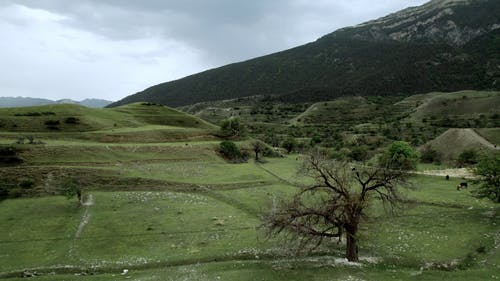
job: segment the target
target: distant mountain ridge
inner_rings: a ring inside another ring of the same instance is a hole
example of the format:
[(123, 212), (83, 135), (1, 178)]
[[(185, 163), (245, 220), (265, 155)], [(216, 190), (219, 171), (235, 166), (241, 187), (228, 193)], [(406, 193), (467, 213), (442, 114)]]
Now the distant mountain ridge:
[(21, 97), (0, 97), (0, 108), (11, 107), (20, 107), (33, 106), (53, 104), (63, 104), (65, 103), (82, 105), (87, 107), (98, 108), (102, 108), (112, 103), (112, 101), (105, 100), (101, 99), (85, 99), (81, 101), (76, 101), (69, 99), (63, 99), (55, 101), (53, 100), (37, 98)]
[(284, 51), (202, 72), (177, 80), (153, 86), (110, 105), (114, 106), (139, 101), (155, 102), (171, 106), (182, 106), (199, 102), (229, 99), (258, 95), (274, 96), (283, 101), (313, 102), (333, 99), (340, 96), (399, 95), (409, 95), (434, 91), (451, 92), (467, 89), (486, 90), (500, 90), (500, 0), (433, 0), (421, 6), (408, 8), (396, 13), (352, 27), (340, 29), (324, 36), (314, 42)]

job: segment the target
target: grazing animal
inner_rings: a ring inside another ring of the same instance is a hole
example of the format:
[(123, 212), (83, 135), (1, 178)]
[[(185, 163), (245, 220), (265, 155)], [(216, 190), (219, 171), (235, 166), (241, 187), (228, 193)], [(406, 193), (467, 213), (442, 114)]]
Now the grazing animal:
[(457, 185), (457, 190), (459, 190), (463, 188), (468, 188), (468, 186), (467, 182), (461, 182), (461, 183)]
[(449, 180), (450, 176), (449, 178), (449, 175), (446, 175), (445, 179), (448, 180)]

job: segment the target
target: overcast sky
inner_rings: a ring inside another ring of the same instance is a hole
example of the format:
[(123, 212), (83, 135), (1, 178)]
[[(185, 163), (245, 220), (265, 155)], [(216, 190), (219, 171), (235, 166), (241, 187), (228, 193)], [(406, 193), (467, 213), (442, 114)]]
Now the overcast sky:
[(117, 100), (156, 84), (176, 79), (211, 68), (279, 51), (310, 42), (337, 29), (380, 17), (407, 7), (421, 5), (426, 0), (205, 0), (0, 0), (0, 96), (19, 96), (55, 99), (69, 98), (79, 100), (86, 98), (98, 98)]

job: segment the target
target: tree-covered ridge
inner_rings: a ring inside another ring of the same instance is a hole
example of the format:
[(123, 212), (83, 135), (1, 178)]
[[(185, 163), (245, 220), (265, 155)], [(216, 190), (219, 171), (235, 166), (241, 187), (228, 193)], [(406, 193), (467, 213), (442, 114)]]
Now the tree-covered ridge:
[[(435, 91), (447, 92), (468, 89), (499, 89), (500, 71), (496, 66), (498, 62), (500, 30), (493, 28), (499, 24), (498, 1), (474, 1), (470, 4), (454, 7), (452, 15), (436, 19), (433, 26), (438, 27), (452, 20), (456, 20), (457, 30), (480, 30), (473, 36), (462, 35), (465, 39), (459, 44), (454, 45), (445, 40), (424, 40), (420, 37), (406, 40), (394, 40), (389, 37), (385, 40), (368, 40), (361, 34), (372, 27), (381, 30), (380, 23), (369, 23), (353, 28), (339, 30), (314, 42), (285, 51), (258, 58), (213, 69), (174, 81), (156, 85), (134, 95), (129, 96), (111, 105), (115, 106), (137, 101), (149, 101), (174, 106), (180, 106), (200, 102), (236, 98), (257, 95), (271, 95), (280, 97), (285, 101), (315, 101), (330, 100), (338, 96), (405, 95)], [(451, 7), (445, 5), (433, 8), (429, 13), (438, 14)], [(399, 28), (402, 32), (410, 27), (401, 24)], [(408, 13), (408, 21), (414, 15)], [(468, 18), (458, 22), (457, 18)], [(396, 32), (395, 28), (390, 34)]]

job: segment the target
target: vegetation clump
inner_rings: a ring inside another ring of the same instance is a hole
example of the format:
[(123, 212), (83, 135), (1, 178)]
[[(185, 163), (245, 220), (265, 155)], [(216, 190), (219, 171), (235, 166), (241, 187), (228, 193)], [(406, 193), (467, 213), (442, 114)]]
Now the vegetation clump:
[(225, 120), (221, 125), (221, 133), (222, 137), (230, 139), (241, 139), (246, 137), (247, 136), (247, 132), (246, 128), (238, 118), (232, 118)]
[(500, 203), (500, 155), (490, 155), (492, 156), (487, 156), (481, 159), (478, 164), (474, 167), (473, 171), (475, 175), (479, 177), (480, 186), (474, 191), (474, 195), (479, 198), (486, 198), (496, 203)]
[(419, 160), (420, 156), (419, 152), (414, 149), (410, 144), (404, 141), (396, 141), (391, 144), (380, 158), (379, 161), (379, 165), (384, 166), (391, 169), (412, 170), (416, 169), (417, 164)]
[(435, 163), (437, 164), (441, 163), (441, 159), (442, 157), (440, 153), (436, 150), (431, 147), (432, 146), (426, 145), (421, 152), (421, 154), (420, 161), (423, 163)]
[(479, 154), (478, 153), (475, 149), (466, 149), (458, 156), (457, 163), (458, 166), (461, 167), (473, 165), (478, 163)]
[(231, 162), (238, 163), (240, 163), (248, 161), (249, 155), (248, 151), (243, 151), (238, 148), (234, 142), (230, 141), (224, 141), (219, 144), (219, 152), (223, 157)]
[(22, 163), (23, 159), (19, 155), (21, 151), (17, 148), (12, 146), (9, 146), (5, 147), (0, 147), (0, 165), (17, 165)]
[(80, 182), (78, 179), (71, 177), (72, 178), (67, 178), (62, 180), (60, 184), (60, 193), (65, 196), (69, 199), (76, 197), (80, 206), (81, 205), (83, 204), (83, 195), (82, 197), (83, 190)]

